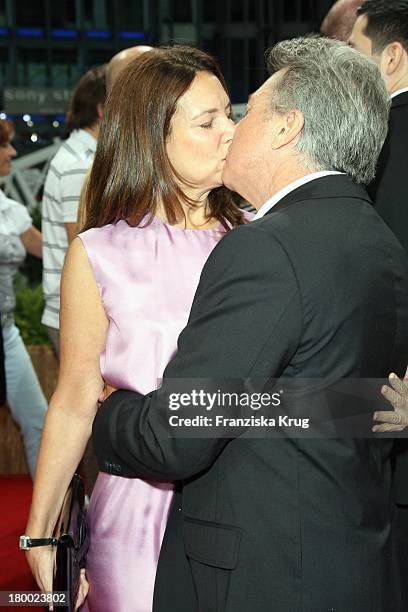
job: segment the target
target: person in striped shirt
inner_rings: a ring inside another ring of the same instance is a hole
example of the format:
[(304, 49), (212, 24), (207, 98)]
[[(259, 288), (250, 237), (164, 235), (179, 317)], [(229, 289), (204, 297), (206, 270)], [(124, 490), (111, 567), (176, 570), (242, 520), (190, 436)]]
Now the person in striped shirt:
[(46, 328), (56, 353), (59, 357), (59, 319), (60, 297), (60, 279), (66, 251), (69, 245), (77, 234), (77, 219), (79, 200), (83, 183), (94, 158), (106, 94), (106, 64), (88, 71), (80, 80), (73, 94), (67, 116), (67, 125), (70, 132), (69, 138), (64, 141), (51, 162), (46, 179), (42, 203), (43, 267), (43, 288), (45, 303), (42, 321)]

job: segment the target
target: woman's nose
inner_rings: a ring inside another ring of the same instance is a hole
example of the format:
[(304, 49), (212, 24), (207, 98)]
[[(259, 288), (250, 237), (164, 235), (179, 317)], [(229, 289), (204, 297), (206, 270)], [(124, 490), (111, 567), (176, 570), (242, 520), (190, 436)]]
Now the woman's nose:
[(236, 127), (234, 122), (232, 119), (228, 119), (228, 126), (225, 133), (226, 133), (226, 139), (228, 140), (232, 140), (235, 130)]

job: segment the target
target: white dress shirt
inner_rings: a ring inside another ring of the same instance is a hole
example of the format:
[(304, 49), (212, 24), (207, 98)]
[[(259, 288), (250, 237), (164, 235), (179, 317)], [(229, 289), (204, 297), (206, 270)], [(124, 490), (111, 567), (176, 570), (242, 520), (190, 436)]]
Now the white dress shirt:
[(294, 181), (282, 189), (275, 194), (263, 204), (254, 217), (253, 221), (262, 217), (270, 210), (282, 199), (291, 192), (303, 185), (314, 180), (325, 176), (343, 174), (345, 174), (337, 171), (322, 171), (318, 172), (312, 173)]
[(391, 94), (390, 99), (392, 99), (403, 93), (404, 93), (408, 92), (408, 87), (406, 87), (401, 89), (400, 89)]

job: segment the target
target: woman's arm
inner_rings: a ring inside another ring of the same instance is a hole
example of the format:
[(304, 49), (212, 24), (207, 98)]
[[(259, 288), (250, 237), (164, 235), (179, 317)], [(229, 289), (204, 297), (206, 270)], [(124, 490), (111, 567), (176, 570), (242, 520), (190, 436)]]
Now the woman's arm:
[(42, 234), (38, 229), (32, 226), (21, 234), (20, 238), (25, 248), (28, 253), (39, 258), (42, 258)]
[[(107, 322), (91, 267), (81, 240), (77, 237), (69, 248), (66, 258), (61, 281), (61, 358), (58, 384), (50, 403), (46, 418), (37, 465), (33, 497), (26, 534), (33, 538), (51, 537), (69, 483), (81, 459), (87, 442), (90, 437), (92, 422), (97, 409), (97, 400), (103, 389), (103, 380), (100, 372), (99, 357), (105, 345)], [(52, 587), (52, 552), (50, 547), (41, 547), (27, 551), (27, 560), (40, 587), (49, 592)]]

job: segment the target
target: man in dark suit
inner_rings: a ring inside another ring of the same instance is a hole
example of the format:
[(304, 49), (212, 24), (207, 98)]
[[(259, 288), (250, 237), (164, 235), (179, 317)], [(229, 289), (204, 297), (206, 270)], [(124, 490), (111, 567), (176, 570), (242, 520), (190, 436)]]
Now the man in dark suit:
[(404, 247), (408, 251), (408, 132), (408, 0), (366, 0), (357, 11), (358, 16), (349, 41), (352, 46), (375, 61), (379, 68), (391, 98), (391, 105), (388, 135), (380, 155), (375, 178), (367, 187), (376, 209), (389, 226)]
[[(366, 0), (357, 11), (358, 16), (350, 38), (350, 44), (375, 61), (378, 66), (391, 98), (391, 106), (389, 122), (389, 132), (380, 155), (375, 178), (368, 186), (368, 191), (378, 212), (408, 252), (408, 68), (408, 0)], [(408, 574), (408, 441), (404, 439), (396, 442), (394, 449), (394, 489), (397, 506), (396, 523), (401, 572), (405, 579), (403, 585), (405, 608), (408, 609), (408, 582), (406, 578)]]
[[(239, 435), (230, 440), (217, 437), (176, 437), (170, 426), (166, 395), (171, 379), (270, 378), (334, 380), (349, 377), (384, 377), (391, 367), (400, 372), (408, 357), (408, 257), (371, 205), (363, 184), (371, 180), (387, 128), (388, 96), (375, 66), (353, 50), (337, 41), (312, 38), (281, 42), (268, 53), (271, 77), (250, 99), (247, 114), (237, 127), (224, 170), (224, 181), (258, 209), (256, 220), (227, 234), (212, 253), (203, 271), (186, 329), (180, 334), (178, 353), (165, 370), (162, 390), (145, 395), (117, 390), (102, 405), (94, 421), (93, 437), (101, 470), (118, 475), (184, 480), (182, 504), (173, 508), (158, 567), (154, 608), (158, 612), (228, 611), (241, 612), (399, 611), (399, 578), (392, 560), (389, 459), (392, 442), (385, 439), (306, 439), (289, 437), (256, 439)], [(179, 592), (189, 591), (190, 570), (197, 598), (196, 607), (180, 599), (177, 605), (169, 604), (175, 574), (180, 569)], [(182, 578), (178, 530), (181, 525), (188, 572)]]

